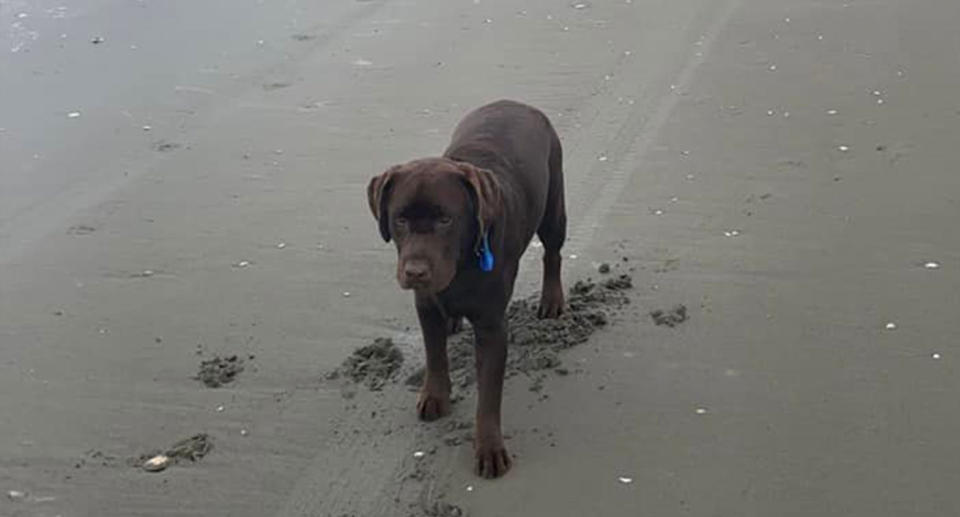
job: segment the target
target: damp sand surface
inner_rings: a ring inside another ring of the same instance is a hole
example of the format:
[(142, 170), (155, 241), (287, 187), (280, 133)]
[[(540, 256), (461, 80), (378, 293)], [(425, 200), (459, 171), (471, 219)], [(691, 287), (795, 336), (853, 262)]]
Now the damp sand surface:
[[(847, 516), (952, 515), (960, 505), (957, 457), (956, 292), (960, 293), (956, 145), (960, 138), (960, 75), (953, 36), (960, 9), (957, 1), (653, 0), (568, 2), (249, 2), (232, 4), (85, 0), (60, 4), (12, 0), (0, 6), (0, 443), (0, 498), (0, 514), (128, 516), (501, 515), (601, 515), (830, 514), (840, 507)], [(502, 481), (477, 481), (471, 471), (475, 390), (470, 329), (451, 339), (458, 398), (449, 417), (426, 425), (415, 420), (415, 390), (404, 383), (423, 361), (413, 301), (395, 283), (396, 252), (381, 237), (366, 205), (365, 181), (394, 163), (441, 152), (465, 111), (497, 98), (515, 98), (542, 107), (563, 139), (568, 225), (563, 274), (567, 288), (592, 275), (595, 283), (629, 272), (634, 288), (609, 293), (599, 284), (588, 292), (631, 299), (623, 306), (602, 303), (555, 323), (533, 321), (543, 248), (530, 247), (518, 275), (503, 412), (504, 434), (516, 466)], [(150, 474), (125, 462), (203, 432), (216, 444), (203, 459)], [(394, 370), (390, 351), (357, 382), (323, 377), (377, 337), (391, 340), (405, 360)], [(195, 379), (202, 359), (257, 356), (215, 389)], [(677, 303), (686, 306), (685, 322), (658, 326), (651, 310), (669, 316)]]

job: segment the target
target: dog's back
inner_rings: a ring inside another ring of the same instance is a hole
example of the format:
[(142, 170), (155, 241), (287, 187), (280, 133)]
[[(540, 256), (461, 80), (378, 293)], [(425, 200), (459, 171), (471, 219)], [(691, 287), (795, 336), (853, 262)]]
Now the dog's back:
[(513, 187), (504, 190), (515, 195), (513, 208), (524, 215), (529, 227), (524, 233), (527, 240), (533, 235), (544, 215), (550, 190), (552, 172), (560, 174), (561, 149), (559, 139), (548, 118), (537, 108), (512, 100), (501, 100), (480, 107), (467, 114), (456, 127), (444, 156), (451, 159), (468, 162), (490, 170), (497, 176), (499, 181)]

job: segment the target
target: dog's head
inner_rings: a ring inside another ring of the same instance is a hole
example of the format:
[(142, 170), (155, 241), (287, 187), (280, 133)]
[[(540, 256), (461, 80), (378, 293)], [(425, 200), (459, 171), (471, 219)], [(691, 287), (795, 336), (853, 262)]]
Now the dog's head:
[(475, 260), (483, 238), (500, 212), (502, 204), (499, 184), (491, 172), (466, 163), (443, 158), (427, 158), (392, 167), (385, 172), (371, 179), (368, 188), (368, 199), (371, 211), (378, 222), (381, 235), (386, 242), (393, 240), (398, 250), (397, 279), (402, 289), (412, 289), (426, 293), (436, 293), (445, 289), (452, 281), (460, 265)]

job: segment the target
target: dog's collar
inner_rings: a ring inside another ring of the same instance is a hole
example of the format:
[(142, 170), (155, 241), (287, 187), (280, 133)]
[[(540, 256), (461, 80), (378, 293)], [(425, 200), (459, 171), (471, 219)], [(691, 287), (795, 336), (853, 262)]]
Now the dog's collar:
[(481, 271), (486, 272), (491, 272), (494, 268), (495, 262), (494, 257), (489, 244), (489, 230), (483, 234), (480, 247), (477, 252), (478, 262)]

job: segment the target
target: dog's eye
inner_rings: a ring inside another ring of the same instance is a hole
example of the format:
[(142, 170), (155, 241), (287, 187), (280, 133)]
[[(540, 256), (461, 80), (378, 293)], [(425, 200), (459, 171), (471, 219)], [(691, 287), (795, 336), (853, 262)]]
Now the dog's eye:
[(448, 216), (443, 216), (438, 219), (438, 223), (443, 226), (446, 226), (452, 223), (452, 218)]
[(399, 217), (395, 219), (396, 224), (400, 226), (405, 226), (408, 224), (408, 220), (403, 217)]

